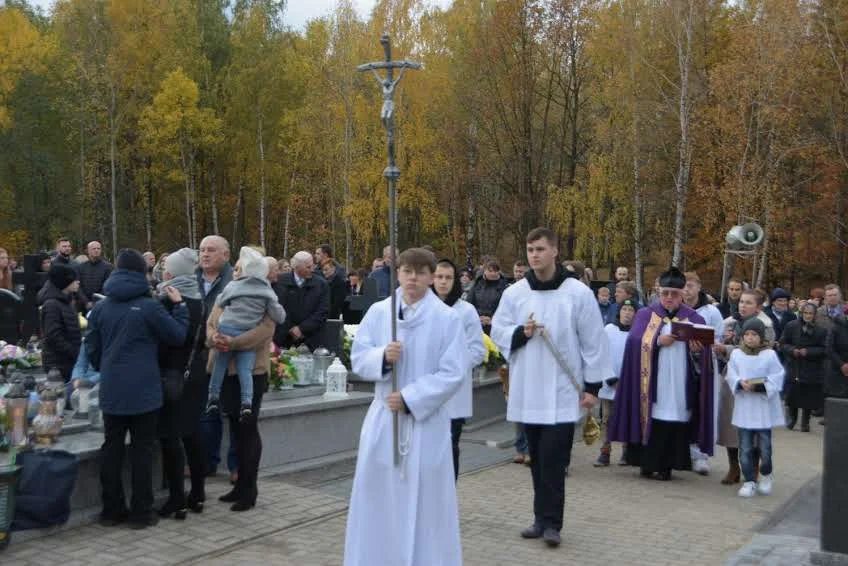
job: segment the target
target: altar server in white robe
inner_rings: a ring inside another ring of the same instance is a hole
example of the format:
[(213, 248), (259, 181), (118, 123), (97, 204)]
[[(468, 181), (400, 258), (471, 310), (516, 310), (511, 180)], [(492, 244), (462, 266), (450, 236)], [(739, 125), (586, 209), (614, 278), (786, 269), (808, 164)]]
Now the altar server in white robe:
[[(461, 386), (466, 371), (464, 330), (456, 311), (446, 305), (430, 290), (435, 269), (435, 256), (427, 250), (414, 248), (400, 254), (398, 260), (398, 339), (391, 342), (391, 300), (387, 299), (372, 305), (363, 319), (352, 346), (352, 369), (361, 379), (375, 381), (375, 396), (363, 423), (348, 517), (344, 559), (345, 566), (460, 566), (462, 562), (457, 504), (449, 435), (450, 419), (446, 404)], [(393, 465), (392, 412), (399, 413), (400, 466)], [(392, 394), (390, 376), (392, 363), (398, 365), (398, 391)]]
[[(766, 340), (766, 328), (762, 321), (756, 318), (751, 318), (742, 324), (742, 344), (732, 352), (728, 364), (726, 380), (735, 398), (732, 422), (739, 432), (741, 470), (745, 481), (737, 494), (741, 497), (752, 497), (757, 493), (770, 495), (773, 487), (772, 428), (785, 426), (785, 421), (780, 394), (784, 379), (784, 369), (776, 353)], [(759, 482), (755, 469), (759, 467)]]
[[(706, 294), (702, 289), (702, 285), (699, 275), (694, 271), (689, 271), (684, 273), (686, 281), (683, 291), (684, 303), (694, 309), (704, 320), (706, 324), (713, 327), (715, 332), (714, 344), (721, 344), (724, 333), (724, 318), (720, 311), (715, 305), (711, 304)], [(693, 471), (704, 476), (709, 475), (710, 469), (709, 456), (700, 450), (696, 444), (690, 444)], [(712, 351), (714, 376), (714, 391), (721, 391), (721, 374), (715, 352)], [(719, 401), (720, 395), (714, 395), (714, 439), (718, 434), (718, 423)]]
[(434, 279), (433, 290), (444, 303), (454, 309), (460, 318), (464, 329), (465, 343), (466, 368), (461, 387), (448, 403), (447, 410), (451, 420), (451, 438), (455, 479), (458, 479), (460, 449), (459, 444), (464, 422), (473, 415), (472, 403), (473, 399), (472, 392), (473, 388), (472, 379), (473, 369), (484, 362), (486, 349), (483, 339), (483, 329), (476, 309), (469, 303), (461, 299), (462, 290), (455, 264), (446, 258), (437, 263)]
[[(602, 318), (591, 290), (557, 262), (558, 244), (556, 235), (548, 228), (536, 228), (526, 238), (528, 261), (531, 269), (522, 280), (507, 288), (493, 317), (492, 338), (510, 363), (510, 386), (507, 413), (508, 421), (524, 423), (528, 443), (534, 492), (534, 524), (520, 533), (523, 538), (541, 538), (552, 548), (560, 545), (565, 497), (565, 477), (570, 461), (575, 425), (581, 415), (581, 407), (590, 408), (597, 402), (597, 394), (604, 380), (613, 376)], [(567, 364), (574, 379), (586, 389), (582, 395), (537, 332), (542, 328)]]

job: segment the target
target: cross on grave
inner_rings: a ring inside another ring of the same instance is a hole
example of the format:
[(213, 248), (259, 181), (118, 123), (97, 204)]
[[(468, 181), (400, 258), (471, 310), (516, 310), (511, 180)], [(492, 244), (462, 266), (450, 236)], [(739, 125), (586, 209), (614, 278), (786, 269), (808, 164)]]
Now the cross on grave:
[(15, 271), (13, 275), (13, 283), (15, 287), (22, 285), (23, 289), (22, 296), (23, 302), (18, 312), (18, 338), (16, 342), (26, 337), (38, 333), (40, 326), (38, 313), (37, 296), (38, 292), (43, 286), (47, 280), (47, 273), (41, 270), (42, 255), (26, 255), (23, 262), (24, 266), (23, 271)]

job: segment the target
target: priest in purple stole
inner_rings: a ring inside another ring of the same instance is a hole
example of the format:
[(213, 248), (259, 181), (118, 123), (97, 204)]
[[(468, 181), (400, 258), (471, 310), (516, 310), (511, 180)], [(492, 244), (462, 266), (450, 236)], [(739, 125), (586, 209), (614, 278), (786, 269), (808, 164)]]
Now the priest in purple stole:
[(637, 312), (627, 339), (621, 373), (615, 396), (616, 410), (609, 423), (607, 440), (627, 443), (627, 464), (640, 466), (642, 475), (666, 481), (671, 479), (671, 470), (691, 470), (690, 444), (696, 443), (702, 452), (712, 455), (714, 450), (714, 397), (712, 358), (700, 343), (680, 341), (671, 332), (672, 321), (683, 321), (704, 325), (704, 319), (683, 302), (682, 290), (685, 285), (685, 276), (673, 266), (660, 276), (660, 301)]

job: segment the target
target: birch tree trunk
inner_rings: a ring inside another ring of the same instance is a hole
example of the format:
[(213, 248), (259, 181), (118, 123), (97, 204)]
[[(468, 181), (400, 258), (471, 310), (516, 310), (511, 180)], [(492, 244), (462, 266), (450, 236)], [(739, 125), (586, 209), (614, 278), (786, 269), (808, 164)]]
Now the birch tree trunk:
[(290, 210), (290, 206), (286, 206), (285, 221), (284, 233), (283, 244), (283, 258), (288, 260), (288, 246), (289, 232)]
[(345, 241), (345, 257), (346, 265), (349, 270), (353, 268), (352, 245), (352, 226), (349, 212), (348, 211), (351, 201), (350, 173), (351, 161), (351, 145), (353, 124), (352, 123), (352, 111), (346, 103), (345, 129), (344, 132), (344, 145), (343, 149), (344, 155), (343, 191), (343, 198), (345, 210), (344, 219)]
[(634, 259), (635, 281), (638, 293), (647, 304), (647, 296), (644, 289), (643, 274), (642, 244), (643, 208), (642, 192), (640, 183), (639, 121), (639, 101), (636, 78), (636, 30), (635, 26), (636, 16), (634, 6), (634, 13), (631, 20), (632, 30), (629, 53), (629, 76), (631, 84), (631, 105), (632, 109), (631, 130), (632, 165), (632, 176)]
[(212, 177), (211, 182), (211, 198), (212, 220), (212, 230), (214, 234), (219, 234), (218, 216), (217, 197), (217, 178), (214, 167), (210, 173)]
[(116, 114), (117, 110), (117, 97), (116, 88), (113, 84), (111, 87), (111, 100), (109, 110), (110, 134), (110, 166), (111, 188), (110, 194), (112, 251), (113, 257), (117, 259), (118, 249), (117, 222), (117, 182), (116, 161), (117, 129), (118, 123)]
[(188, 168), (187, 159), (184, 148), (180, 147), (180, 153), (181, 163), (184, 176), (185, 202), (185, 214), (188, 239), (188, 245), (194, 250), (194, 237), (192, 217), (192, 202)]
[(678, 145), (678, 169), (675, 181), (675, 215), (674, 238), (672, 261), (672, 266), (679, 267), (682, 259), (682, 248), (684, 241), (684, 212), (689, 183), (691, 156), (690, 120), (691, 108), (689, 77), (691, 69), (694, 0), (689, 0), (685, 5), (685, 14), (680, 14), (677, 23), (684, 28), (679, 29), (676, 38), (678, 64), (680, 76), (678, 108), (678, 115), (680, 130), (680, 137)]
[(263, 135), (263, 119), (261, 107), (257, 104), (258, 126), (258, 142), (260, 162), (260, 191), (259, 214), (259, 241), (261, 246), (265, 247), (266, 217), (265, 218), (266, 198), (265, 171), (265, 157)]

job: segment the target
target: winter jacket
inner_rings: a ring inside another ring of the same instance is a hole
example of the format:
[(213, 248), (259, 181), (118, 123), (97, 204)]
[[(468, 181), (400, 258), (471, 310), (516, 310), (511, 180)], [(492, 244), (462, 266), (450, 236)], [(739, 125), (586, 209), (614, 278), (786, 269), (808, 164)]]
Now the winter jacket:
[(284, 323), (277, 326), (274, 337), (274, 341), (279, 347), (287, 348), (299, 342), (289, 335), (289, 330), (297, 325), (304, 336), (303, 340), (310, 349), (314, 349), (320, 345), (320, 334), (327, 320), (329, 308), (329, 290), (327, 282), (314, 276), (304, 280), (302, 288), (297, 286), (293, 272), (281, 275), (275, 287), (278, 298), (286, 313), (286, 319)]
[[(204, 305), (207, 318), (212, 311), (218, 296), (226, 286), (233, 278), (233, 269), (230, 264), (225, 263), (218, 277), (213, 283), (208, 293), (205, 290), (205, 281), (202, 268), (198, 267), (196, 270), (196, 276), (200, 293), (203, 298)], [(201, 342), (206, 343), (206, 329), (204, 325), (201, 331)]]
[(619, 308), (617, 302), (612, 301), (605, 305), (598, 303), (602, 316), (605, 325), (615, 323), (618, 315)]
[(377, 293), (380, 298), (388, 297), (390, 293), (390, 269), (387, 265), (373, 271), (369, 274), (368, 278), (377, 281)]
[(185, 343), (189, 321), (189, 313), (184, 303), (177, 304), (171, 315), (159, 301), (151, 297), (150, 290), (145, 274), (117, 268), (108, 280), (104, 288), (107, 298), (96, 304), (89, 317), (89, 331), (85, 344), (92, 366), (101, 372), (100, 403), (102, 413), (116, 415), (137, 415), (160, 409), (163, 401), (159, 359), (160, 345), (180, 346)]
[(104, 285), (114, 268), (112, 264), (104, 260), (98, 260), (93, 262), (89, 261), (78, 266), (78, 270), (80, 279), (80, 286), (82, 291), (85, 296), (92, 300), (95, 293), (102, 294)]
[(848, 377), (844, 375), (841, 370), (842, 365), (848, 363), (848, 321), (844, 320), (839, 321), (835, 321), (830, 333), (830, 348), (828, 349), (829, 361), (828, 365), (829, 369), (825, 382), (824, 391), (827, 396), (835, 397), (848, 398)]
[(43, 367), (47, 370), (58, 368), (66, 381), (70, 378), (71, 371), (76, 361), (82, 342), (78, 316), (72, 302), (72, 296), (64, 293), (48, 281), (43, 288), (43, 292), (39, 294), (39, 302), (41, 306), (41, 321), (44, 339), (42, 358)]
[[(804, 383), (819, 384), (823, 383), (826, 371), (827, 351), (827, 330), (817, 324), (813, 326), (812, 335), (802, 331), (803, 319), (798, 319), (787, 324), (783, 331), (781, 346), (785, 361), (787, 381), (798, 381)], [(795, 357), (792, 351), (796, 349), (806, 349), (808, 354), (804, 357)]]
[(493, 316), (499, 304), (502, 295), (507, 286), (507, 281), (502, 275), (499, 279), (492, 281), (488, 280), (483, 275), (477, 278), (468, 296), (467, 301), (474, 306), (480, 316)]
[(784, 330), (787, 324), (792, 321), (798, 319), (791, 311), (787, 310), (783, 312), (782, 317), (778, 317), (773, 310), (772, 306), (764, 308), (764, 311), (772, 321), (775, 332), (776, 341), (780, 341)]
[(724, 318), (730, 317), (738, 313), (738, 301), (732, 304), (729, 299), (725, 297), (724, 301), (717, 305), (719, 310)]
[[(333, 259), (336, 271), (336, 276), (340, 276), (343, 281), (347, 281), (347, 274), (346, 270), (337, 260)], [(324, 276), (320, 265), (316, 265), (313, 270), (313, 275), (314, 275), (326, 280)]]
[(339, 319), (345, 306), (345, 302), (349, 288), (344, 278), (340, 275), (338, 269), (336, 273), (327, 283), (329, 288), (329, 311), (328, 318), (333, 319)]
[(218, 324), (233, 327), (240, 330), (248, 330), (257, 326), (267, 314), (277, 323), (283, 323), (285, 319), (285, 312), (279, 303), (276, 294), (266, 279), (260, 279), (256, 277), (243, 277), (231, 281), (217, 297), (215, 304), (225, 310)]

